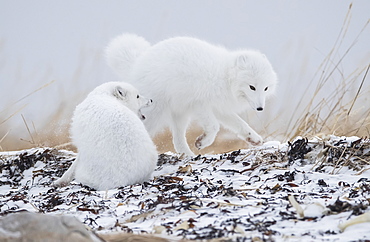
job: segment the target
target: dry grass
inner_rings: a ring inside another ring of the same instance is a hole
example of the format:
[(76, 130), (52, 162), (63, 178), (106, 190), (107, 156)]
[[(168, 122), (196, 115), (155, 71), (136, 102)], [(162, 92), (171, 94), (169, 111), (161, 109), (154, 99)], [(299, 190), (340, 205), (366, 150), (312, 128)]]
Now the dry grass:
[[(370, 110), (369, 106), (366, 106), (366, 100), (361, 102), (364, 105), (359, 105), (354, 108), (358, 95), (355, 95), (352, 100), (346, 101), (346, 95), (354, 85), (354, 83), (357, 79), (358, 75), (356, 77), (345, 82), (339, 86), (327, 97), (322, 99), (315, 105), (311, 104), (317, 100), (313, 99), (306, 107), (300, 118), (293, 121), (293, 124), (287, 132), (287, 137), (305, 136), (315, 136), (323, 133), (337, 135), (370, 137)], [(366, 93), (362, 93), (361, 98), (365, 99), (370, 93), (368, 90)], [(369, 66), (368, 66), (364, 75), (363, 80), (365, 80)], [(358, 94), (360, 92), (361, 85), (358, 89)]]
[[(309, 90), (308, 88), (294, 110), (301, 111), (300, 116), (296, 119), (291, 118), (287, 127), (285, 134), (287, 139), (299, 136), (314, 136), (322, 133), (329, 134), (351, 136), (370, 136), (370, 107), (367, 100), (370, 95), (370, 86), (367, 84), (367, 89), (363, 90), (363, 86), (368, 74), (370, 63), (366, 63), (365, 66), (359, 67), (348, 76), (344, 77), (342, 72), (339, 68), (345, 58), (359, 39), (361, 35), (368, 26), (370, 20), (366, 22), (361, 31), (346, 50), (343, 55), (339, 55), (339, 49), (341, 48), (350, 24), (352, 3), (349, 8), (343, 24), (337, 39), (332, 48), (319, 67), (315, 75), (310, 84), (310, 87), (315, 81), (317, 84), (312, 95), (307, 103), (303, 103)], [(335, 74), (341, 78), (340, 83), (333, 89), (333, 79), (338, 79)], [(335, 60), (335, 56), (341, 56), (338, 60)], [(357, 87), (356, 93), (354, 95), (354, 87)], [(320, 99), (321, 95), (325, 98)]]

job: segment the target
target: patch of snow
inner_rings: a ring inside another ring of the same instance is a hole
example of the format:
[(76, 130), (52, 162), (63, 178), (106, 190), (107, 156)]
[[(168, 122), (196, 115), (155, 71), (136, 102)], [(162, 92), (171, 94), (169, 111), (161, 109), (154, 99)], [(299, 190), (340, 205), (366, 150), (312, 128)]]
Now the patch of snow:
[[(370, 141), (344, 137), (331, 137), (326, 140), (313, 140), (297, 139), (288, 145), (270, 141), (260, 147), (223, 154), (182, 158), (176, 154), (167, 153), (160, 156), (159, 165), (153, 175), (153, 179), (145, 183), (104, 191), (96, 191), (77, 183), (61, 188), (55, 188), (50, 185), (66, 171), (75, 157), (74, 153), (41, 148), (10, 154), (0, 153), (2, 170), (0, 178), (0, 214), (6, 214), (24, 210), (55, 214), (71, 214), (93, 229), (102, 233), (121, 231), (137, 233), (151, 233), (174, 238), (201, 239), (228, 238), (234, 240), (257, 238), (264, 240), (287, 240), (291, 241), (314, 240), (337, 240), (344, 241), (365, 239), (370, 237), (369, 222), (351, 225), (342, 232), (338, 225), (370, 211), (370, 167), (369, 162), (370, 156), (366, 151), (370, 146)], [(33, 165), (27, 169), (15, 166), (14, 159), (34, 160)], [(299, 217), (288, 196), (294, 196), (304, 215)]]

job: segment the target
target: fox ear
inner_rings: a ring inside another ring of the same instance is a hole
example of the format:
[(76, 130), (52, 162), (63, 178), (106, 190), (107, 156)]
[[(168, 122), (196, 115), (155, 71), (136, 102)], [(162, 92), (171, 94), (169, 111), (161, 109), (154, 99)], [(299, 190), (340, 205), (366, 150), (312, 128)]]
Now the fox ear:
[(247, 69), (248, 61), (249, 57), (245, 54), (240, 54), (242, 55), (237, 56), (236, 62), (236, 66), (241, 69)]
[(127, 95), (127, 91), (122, 88), (123, 87), (117, 86), (114, 91), (114, 95), (118, 98), (121, 99), (125, 99)]

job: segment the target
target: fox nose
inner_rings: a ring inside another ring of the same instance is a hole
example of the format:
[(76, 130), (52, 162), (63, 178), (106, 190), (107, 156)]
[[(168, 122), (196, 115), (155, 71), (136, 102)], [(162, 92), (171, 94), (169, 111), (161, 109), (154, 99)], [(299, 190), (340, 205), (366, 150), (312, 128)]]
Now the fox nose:
[(262, 107), (258, 107), (257, 110), (258, 111), (263, 111), (263, 108)]

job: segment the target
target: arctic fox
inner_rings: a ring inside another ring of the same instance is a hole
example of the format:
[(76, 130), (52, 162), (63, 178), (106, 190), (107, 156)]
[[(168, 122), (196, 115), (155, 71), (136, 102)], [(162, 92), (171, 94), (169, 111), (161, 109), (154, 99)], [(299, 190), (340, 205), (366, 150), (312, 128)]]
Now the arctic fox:
[(57, 186), (62, 186), (67, 184), (74, 178), (79, 182), (99, 190), (105, 190), (127, 185), (143, 182), (145, 180), (149, 179), (157, 164), (157, 153), (156, 148), (144, 126), (143, 122), (140, 120), (145, 118), (140, 111), (141, 107), (148, 105), (153, 101), (143, 98), (133, 86), (127, 83), (119, 82), (109, 82), (96, 87), (87, 97), (83, 102), (76, 107), (72, 120), (71, 129), (71, 137), (78, 150), (78, 154), (76, 159), (72, 165), (62, 177), (54, 183)]
[(165, 126), (169, 126), (173, 136), (173, 143), (176, 151), (188, 155), (193, 155), (186, 141), (186, 130), (190, 120), (197, 120), (205, 132), (196, 139), (195, 145), (198, 149), (202, 149), (212, 144), (220, 128), (220, 124), (237, 134), (240, 138), (249, 142), (254, 145), (259, 145), (264, 140), (238, 115), (247, 109), (248, 104), (257, 111), (262, 111), (265, 106), (265, 99), (273, 94), (277, 83), (277, 76), (266, 56), (258, 51), (248, 50), (230, 51), (220, 46), (215, 46), (199, 39), (188, 37), (179, 37), (171, 38), (150, 46), (146, 40), (133, 34), (124, 34), (112, 40), (106, 48), (106, 56), (108, 63), (120, 76), (123, 80), (131, 83), (144, 95), (150, 96), (154, 101), (154, 105), (144, 110), (147, 117), (144, 123), (151, 137), (162, 130)]

